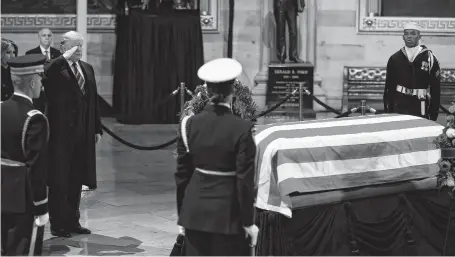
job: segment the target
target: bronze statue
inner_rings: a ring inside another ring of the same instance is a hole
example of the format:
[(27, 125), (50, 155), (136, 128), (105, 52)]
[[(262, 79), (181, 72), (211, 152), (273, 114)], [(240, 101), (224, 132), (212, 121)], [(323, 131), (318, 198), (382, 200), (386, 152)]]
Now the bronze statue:
[(305, 5), (305, 0), (274, 0), (274, 11), (275, 19), (277, 27), (276, 39), (277, 45), (277, 55), (280, 62), (284, 63), (286, 59), (286, 47), (285, 28), (287, 22), (289, 33), (289, 61), (297, 63), (303, 62), (299, 57), (297, 50), (297, 16), (299, 12), (303, 12)]

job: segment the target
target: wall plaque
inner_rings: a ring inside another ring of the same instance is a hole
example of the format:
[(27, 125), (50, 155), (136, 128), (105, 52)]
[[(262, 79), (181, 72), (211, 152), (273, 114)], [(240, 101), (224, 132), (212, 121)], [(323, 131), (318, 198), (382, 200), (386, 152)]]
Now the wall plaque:
[[(296, 89), (298, 89), (300, 83), (304, 83), (304, 87), (313, 94), (314, 72), (314, 66), (310, 63), (271, 63), (269, 65), (267, 89), (266, 102), (268, 108), (270, 108), (290, 94)], [(298, 115), (299, 111), (300, 96), (298, 92), (274, 112), (285, 113), (287, 115)], [(303, 100), (303, 107), (305, 114), (314, 113), (313, 108), (313, 100), (311, 96), (304, 95)]]

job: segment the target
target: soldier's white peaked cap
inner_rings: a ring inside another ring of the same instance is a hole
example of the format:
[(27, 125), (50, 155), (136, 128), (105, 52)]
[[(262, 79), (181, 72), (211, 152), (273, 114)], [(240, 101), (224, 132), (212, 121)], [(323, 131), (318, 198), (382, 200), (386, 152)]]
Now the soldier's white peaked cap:
[(421, 31), (421, 27), (417, 24), (412, 22), (408, 22), (410, 23), (406, 23), (404, 26), (404, 29), (402, 30), (412, 30)]
[(242, 65), (236, 60), (229, 58), (218, 58), (220, 59), (215, 59), (206, 63), (200, 67), (197, 74), (200, 79), (206, 82), (211, 83), (220, 83), (236, 79), (237, 77), (241, 75), (242, 71)]

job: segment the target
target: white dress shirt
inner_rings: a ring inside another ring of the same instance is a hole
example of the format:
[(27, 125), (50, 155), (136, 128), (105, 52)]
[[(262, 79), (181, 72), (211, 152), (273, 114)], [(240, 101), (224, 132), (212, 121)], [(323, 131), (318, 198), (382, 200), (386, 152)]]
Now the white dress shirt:
[[(46, 49), (42, 46), (40, 44), (40, 48), (43, 55), (47, 56), (48, 59), (51, 59), (51, 51), (50, 53), (51, 48), (50, 47), (47, 49)], [(46, 53), (47, 50), (47, 55)]]
[(418, 53), (422, 50), (422, 48), (419, 44), (418, 46), (411, 48), (405, 46), (405, 50), (409, 61), (412, 62), (413, 62)]
[(24, 94), (17, 92), (12, 93), (17, 96), (18, 96), (28, 99), (33, 105), (33, 101), (32, 98)]

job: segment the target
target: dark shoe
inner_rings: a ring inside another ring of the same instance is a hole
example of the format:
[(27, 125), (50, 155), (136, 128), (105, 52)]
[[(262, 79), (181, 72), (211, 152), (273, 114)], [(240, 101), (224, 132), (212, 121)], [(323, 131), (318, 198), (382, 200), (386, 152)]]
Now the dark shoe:
[(303, 63), (304, 61), (297, 57), (293, 57), (289, 59), (291, 60), (289, 61), (296, 63)]
[(51, 227), (51, 233), (53, 236), (60, 237), (64, 237), (68, 238), (71, 237), (70, 231), (69, 233), (67, 230), (63, 229), (52, 229)]
[(91, 231), (88, 229), (81, 226), (79, 226), (71, 230), (71, 232), (79, 234), (91, 234)]

